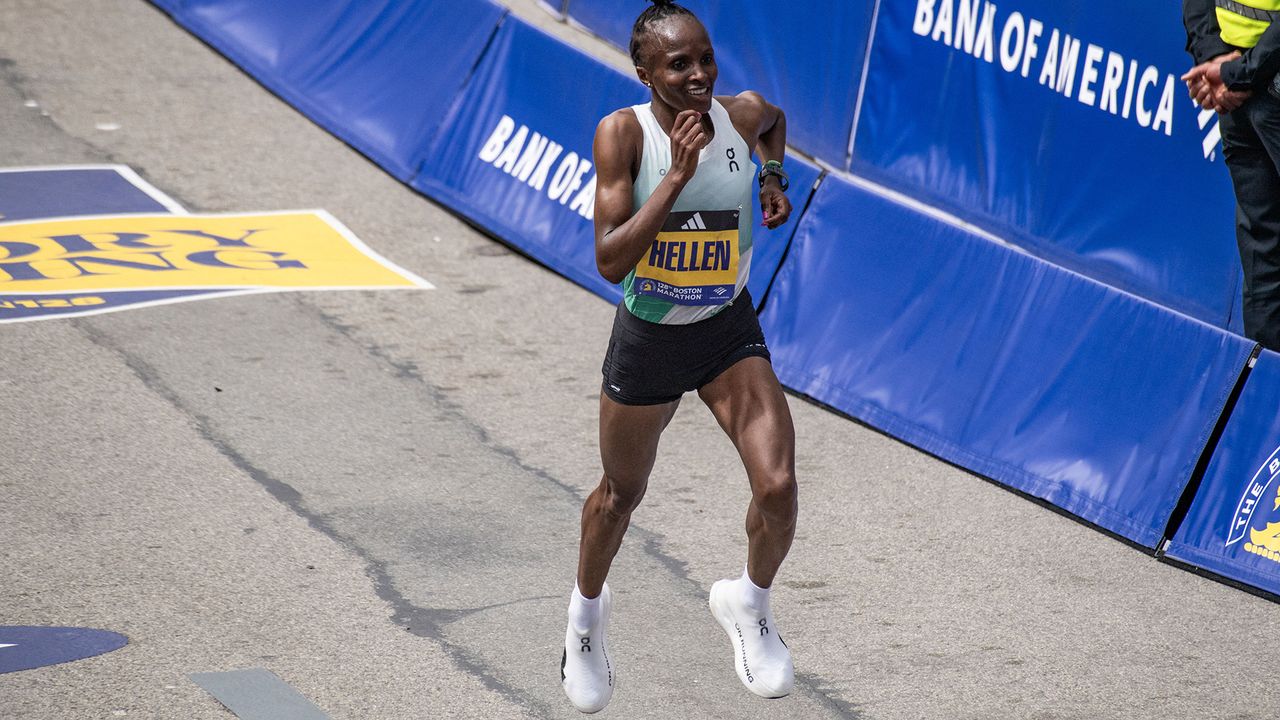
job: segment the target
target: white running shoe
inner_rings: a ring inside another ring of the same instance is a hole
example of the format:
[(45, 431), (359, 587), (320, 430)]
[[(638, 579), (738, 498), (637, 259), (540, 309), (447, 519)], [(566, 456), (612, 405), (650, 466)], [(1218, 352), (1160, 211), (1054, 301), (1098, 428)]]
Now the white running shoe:
[(584, 713), (594, 713), (600, 711), (610, 702), (616, 681), (616, 673), (608, 656), (606, 635), (611, 606), (611, 593), (606, 582), (602, 589), (600, 609), (597, 622), (592, 626), (584, 628), (568, 625), (561, 667), (562, 685), (566, 694), (576, 709)]
[(711, 587), (709, 604), (713, 615), (729, 636), (734, 652), (734, 667), (741, 682), (754, 694), (767, 698), (776, 698), (788, 695), (794, 687), (794, 671), (790, 651), (778, 633), (768, 602), (763, 608), (750, 608), (743, 600), (734, 580), (720, 580)]

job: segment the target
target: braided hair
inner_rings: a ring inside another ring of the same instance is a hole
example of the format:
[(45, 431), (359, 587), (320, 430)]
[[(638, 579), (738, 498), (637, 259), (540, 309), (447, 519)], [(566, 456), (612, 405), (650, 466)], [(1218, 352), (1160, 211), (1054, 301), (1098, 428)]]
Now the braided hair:
[(641, 55), (641, 47), (644, 37), (653, 25), (668, 18), (679, 16), (686, 16), (697, 19), (695, 15), (685, 7), (677, 4), (672, 0), (652, 0), (652, 5), (640, 13), (633, 26), (629, 47), (630, 55), (635, 65), (639, 66), (643, 64), (643, 59)]

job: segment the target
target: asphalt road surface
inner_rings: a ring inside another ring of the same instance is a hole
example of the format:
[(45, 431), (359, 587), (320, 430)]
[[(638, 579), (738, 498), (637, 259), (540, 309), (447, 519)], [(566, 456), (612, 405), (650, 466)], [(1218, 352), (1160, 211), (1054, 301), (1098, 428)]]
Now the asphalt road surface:
[[(274, 673), (333, 718), (573, 718), (559, 685), (560, 644), (576, 558), (578, 510), (600, 474), (595, 442), (599, 368), (614, 308), (472, 229), (337, 141), (142, 0), (5, 0), (0, 3), (0, 166), (125, 163), (194, 212), (241, 212), (324, 207), (383, 255), (437, 285), (435, 290), (281, 293), (202, 301), (97, 316), (0, 325), (0, 624), (96, 627), (128, 635), (126, 648), (77, 662), (0, 675), (0, 718), (231, 718), (231, 714), (188, 676), (259, 667)], [(1272, 718), (1280, 708), (1275, 673), (1280, 607), (1158, 562), (1134, 549), (847, 419), (795, 398), (802, 517), (794, 549), (777, 580), (773, 606), (795, 656), (799, 684), (792, 697), (767, 702), (747, 693), (734, 675), (730, 644), (705, 607), (710, 584), (742, 571), (747, 485), (733, 449), (695, 397), (687, 398), (665, 438), (648, 497), (637, 513), (610, 580), (616, 599), (611, 642), (622, 680), (606, 716), (633, 718)], [(546, 14), (522, 1), (517, 10), (550, 26)], [(555, 31), (596, 49), (566, 25)]]

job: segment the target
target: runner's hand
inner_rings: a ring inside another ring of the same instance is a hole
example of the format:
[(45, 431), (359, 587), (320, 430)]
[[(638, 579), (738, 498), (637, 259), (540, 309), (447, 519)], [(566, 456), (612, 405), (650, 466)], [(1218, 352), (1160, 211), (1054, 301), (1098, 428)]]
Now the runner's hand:
[(671, 135), (671, 149), (672, 163), (667, 176), (682, 184), (687, 183), (693, 176), (697, 169), (700, 151), (709, 143), (701, 124), (701, 113), (693, 110), (684, 110), (676, 115)]
[(764, 221), (763, 225), (770, 229), (775, 229), (785, 223), (788, 219), (792, 209), (790, 202), (779, 186), (775, 177), (767, 177), (760, 191), (760, 201)]

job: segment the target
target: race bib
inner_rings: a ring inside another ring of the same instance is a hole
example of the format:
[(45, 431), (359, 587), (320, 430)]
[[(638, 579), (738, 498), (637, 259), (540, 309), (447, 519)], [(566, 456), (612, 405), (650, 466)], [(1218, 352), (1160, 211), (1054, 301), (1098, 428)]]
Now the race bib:
[(680, 305), (703, 306), (725, 304), (733, 298), (738, 275), (739, 257), (739, 210), (671, 212), (647, 254), (636, 267), (634, 286), (636, 294), (666, 300)]

